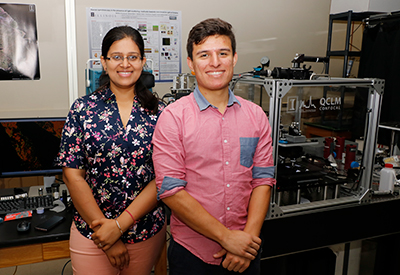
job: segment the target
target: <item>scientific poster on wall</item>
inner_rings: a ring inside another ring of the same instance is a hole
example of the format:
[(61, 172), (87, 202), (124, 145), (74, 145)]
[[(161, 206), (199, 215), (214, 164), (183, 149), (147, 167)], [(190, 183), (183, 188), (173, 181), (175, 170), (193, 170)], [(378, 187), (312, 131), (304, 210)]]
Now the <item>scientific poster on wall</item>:
[(36, 7), (32, 4), (8, 4), (0, 3), (0, 80), (36, 80), (40, 79), (39, 59), (37, 35), (36, 14)]
[(87, 13), (89, 37), (89, 50), (90, 58), (95, 59), (100, 58), (101, 54), (101, 43), (104, 36), (110, 29), (116, 26), (127, 25), (137, 29), (143, 37), (145, 44), (145, 55), (148, 61), (147, 62), (148, 69), (152, 71), (157, 82), (172, 81), (173, 77), (181, 72), (181, 11), (175, 11), (137, 10), (119, 9), (87, 8)]

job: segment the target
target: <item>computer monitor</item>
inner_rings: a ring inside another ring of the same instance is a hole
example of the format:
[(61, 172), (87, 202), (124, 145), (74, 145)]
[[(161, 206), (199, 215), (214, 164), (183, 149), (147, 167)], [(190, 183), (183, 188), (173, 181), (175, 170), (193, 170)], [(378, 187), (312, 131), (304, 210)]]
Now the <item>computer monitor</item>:
[(29, 118), (25, 119), (0, 119), (0, 178), (11, 177), (36, 176), (50, 176), (58, 174), (62, 172), (61, 168), (54, 166), (54, 161), (59, 150), (61, 135), (63, 127), (65, 122), (65, 118)]

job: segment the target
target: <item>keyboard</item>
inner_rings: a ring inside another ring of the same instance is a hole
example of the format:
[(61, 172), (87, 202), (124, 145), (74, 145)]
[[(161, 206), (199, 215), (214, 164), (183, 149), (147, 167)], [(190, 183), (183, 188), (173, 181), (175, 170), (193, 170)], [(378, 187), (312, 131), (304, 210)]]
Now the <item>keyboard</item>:
[(53, 208), (53, 200), (54, 202), (53, 196), (49, 195), (44, 196), (27, 197), (19, 198), (15, 198), (12, 196), (8, 198), (3, 197), (0, 201), (0, 215), (18, 212), (30, 210), (35, 210), (40, 207), (47, 209)]

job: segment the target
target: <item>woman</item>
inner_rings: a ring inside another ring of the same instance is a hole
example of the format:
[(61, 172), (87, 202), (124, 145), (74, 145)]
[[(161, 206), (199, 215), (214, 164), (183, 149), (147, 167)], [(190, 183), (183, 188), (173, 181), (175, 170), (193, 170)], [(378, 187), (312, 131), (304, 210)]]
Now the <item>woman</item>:
[(71, 227), (70, 244), (72, 267), (75, 274), (149, 274), (165, 243), (165, 219), (162, 207), (157, 206), (155, 179), (152, 160), (152, 146), (151, 141), (155, 125), (163, 106), (155, 96), (145, 87), (140, 79), (145, 61), (143, 39), (138, 31), (128, 26), (112, 28), (103, 38), (101, 62), (104, 70), (100, 82), (104, 84), (92, 94), (84, 96), (76, 100), (71, 109), (64, 127), (58, 160), (58, 165), (63, 166), (63, 178), (68, 188), (75, 207), (74, 221)]

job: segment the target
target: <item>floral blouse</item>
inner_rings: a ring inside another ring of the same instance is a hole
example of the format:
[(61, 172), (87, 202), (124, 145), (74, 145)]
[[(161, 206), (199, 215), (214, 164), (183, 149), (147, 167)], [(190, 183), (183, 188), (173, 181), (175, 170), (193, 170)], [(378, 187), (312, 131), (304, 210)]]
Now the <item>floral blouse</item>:
[[(76, 100), (70, 109), (62, 134), (60, 149), (57, 160), (57, 165), (70, 168), (85, 169), (86, 173), (86, 180), (90, 187), (96, 201), (106, 218), (117, 218), (130, 204), (147, 184), (155, 177), (152, 159), (152, 136), (158, 118), (164, 105), (160, 102), (158, 114), (151, 115), (147, 109), (143, 109), (135, 96), (131, 114), (126, 127), (122, 124), (115, 96), (109, 88), (98, 92), (84, 96)], [(136, 243), (147, 239), (153, 236), (163, 227), (165, 220), (163, 207), (157, 207), (137, 221), (135, 225), (125, 232), (121, 238), (126, 243)], [(74, 218), (75, 224), (81, 234), (90, 239), (93, 232), (75, 209)]]

